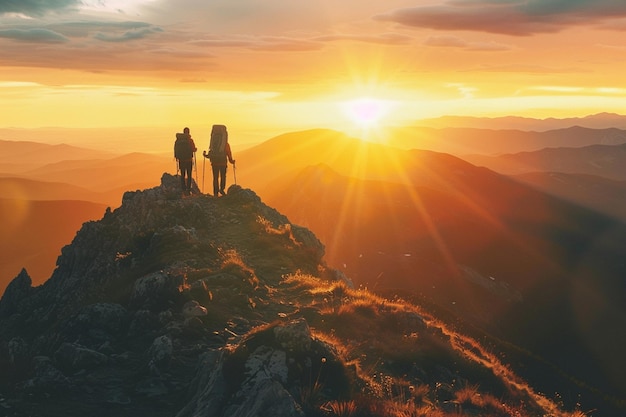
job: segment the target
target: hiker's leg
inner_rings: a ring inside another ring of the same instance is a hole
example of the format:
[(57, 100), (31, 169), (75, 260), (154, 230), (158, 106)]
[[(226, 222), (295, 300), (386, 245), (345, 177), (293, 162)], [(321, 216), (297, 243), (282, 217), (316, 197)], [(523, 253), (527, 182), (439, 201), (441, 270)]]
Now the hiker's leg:
[(189, 188), (190, 183), (191, 179), (191, 164), (189, 161), (185, 161), (184, 168), (183, 172), (184, 172), (183, 176), (182, 181), (183, 190), (188, 190)]
[(212, 165), (213, 181), (213, 186), (214, 196), (218, 196), (219, 188), (219, 183), (218, 185), (219, 177), (219, 167), (217, 166)]
[(192, 165), (191, 161), (188, 165), (187, 178), (187, 187), (186, 185), (187, 191), (191, 191), (192, 179)]
[(224, 193), (226, 182), (226, 173), (227, 167), (225, 166), (221, 167), (219, 168), (221, 168), (220, 171), (221, 178), (220, 179), (220, 191), (221, 191), (223, 195)]
[(180, 161), (179, 159), (179, 165), (180, 177), (181, 187), (184, 191), (185, 187), (185, 172), (184, 165), (183, 161)]

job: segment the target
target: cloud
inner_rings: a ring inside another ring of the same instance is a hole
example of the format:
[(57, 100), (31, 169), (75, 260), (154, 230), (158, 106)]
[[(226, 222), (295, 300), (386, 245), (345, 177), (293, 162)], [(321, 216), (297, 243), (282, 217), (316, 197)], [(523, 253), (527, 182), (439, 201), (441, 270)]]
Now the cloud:
[(294, 38), (278, 36), (265, 36), (260, 38), (260, 42), (251, 45), (251, 49), (267, 51), (308, 51), (321, 49), (321, 45), (316, 42)]
[(602, 29), (614, 30), (619, 31), (626, 31), (626, 18), (622, 19), (617, 19), (607, 23), (601, 26)]
[(12, 29), (0, 30), (0, 37), (23, 42), (38, 43), (46, 43), (50, 44), (55, 43), (64, 43), (69, 41), (68, 38), (58, 33), (51, 30), (38, 28), (32, 28), (30, 29)]
[(158, 31), (155, 26), (148, 23), (136, 21), (112, 21), (90, 20), (80, 20), (78, 21), (67, 21), (59, 23), (52, 23), (45, 26), (49, 29), (58, 32), (68, 37), (76, 38), (87, 37), (94, 33), (102, 32), (106, 33), (110, 32), (129, 31), (135, 31), (147, 28), (154, 28), (153, 31)]
[(3, 81), (5, 82), (0, 82), (0, 88), (16, 88), (35, 87), (39, 87), (42, 85), (40, 84), (35, 82), (13, 81)]
[(72, 39), (78, 39), (92, 37), (97, 40), (108, 42), (124, 42), (144, 38), (154, 33), (163, 32), (161, 28), (147, 23), (126, 21), (122, 22), (79, 21), (75, 22), (68, 22), (44, 25), (44, 27), (38, 27), (36, 22), (31, 26), (24, 24), (4, 29), (0, 29), (0, 38), (5, 38), (10, 40), (34, 43), (51, 44), (67, 43), (72, 41)]
[(510, 46), (494, 42), (470, 42), (458, 37), (450, 35), (433, 35), (428, 37), (424, 43), (425, 46), (440, 47), (451, 47), (464, 49), (474, 51), (508, 51), (512, 49)]
[(464, 70), (467, 72), (492, 72), (515, 73), (538, 74), (574, 74), (587, 73), (590, 71), (583, 68), (571, 67), (554, 67), (537, 64), (520, 64), (510, 63), (512, 64), (494, 65), (484, 65), (475, 68)]
[(458, 37), (450, 35), (434, 35), (428, 37), (424, 43), (424, 45), (428, 46), (439, 47), (448, 47), (465, 48), (468, 46), (468, 42)]
[(397, 9), (374, 16), (375, 20), (392, 22), (413, 27), (441, 30), (457, 30), (485, 32), (518, 36), (526, 36), (541, 33), (553, 33), (561, 31), (571, 26), (582, 24), (600, 24), (610, 20), (626, 17), (626, 2), (621, 0), (500, 0), (450, 0), (441, 4)]
[(411, 42), (413, 38), (405, 35), (393, 33), (382, 33), (384, 34), (370, 35), (338, 34), (319, 36), (312, 39), (312, 40), (324, 42), (331, 41), (353, 41), (369, 43), (392, 45), (407, 44)]
[(156, 32), (162, 32), (162, 29), (155, 27), (143, 27), (130, 30), (120, 34), (116, 33), (109, 33), (99, 32), (94, 35), (95, 39), (107, 42), (123, 42), (135, 40), (144, 38)]
[(81, 4), (81, 0), (20, 0), (15, 1), (7, 0), (0, 0), (0, 15), (7, 14), (20, 14), (33, 17), (38, 17), (50, 12), (62, 11), (79, 7)]
[(232, 36), (228, 37), (214, 37), (187, 42), (187, 44), (200, 47), (229, 48), (241, 48), (253, 50), (274, 51), (304, 51), (317, 50), (321, 49), (323, 45), (321, 43), (308, 40), (289, 37), (275, 36), (265, 36), (261, 37), (245, 36)]
[(324, 47), (324, 43), (340, 41), (351, 41), (389, 45), (408, 44), (413, 38), (399, 34), (387, 33), (386, 34), (370, 35), (342, 34), (323, 35), (310, 37), (264, 36), (259, 37), (245, 36), (213, 37), (186, 42), (193, 46), (224, 48), (244, 48), (253, 50), (274, 51), (310, 51), (319, 50)]

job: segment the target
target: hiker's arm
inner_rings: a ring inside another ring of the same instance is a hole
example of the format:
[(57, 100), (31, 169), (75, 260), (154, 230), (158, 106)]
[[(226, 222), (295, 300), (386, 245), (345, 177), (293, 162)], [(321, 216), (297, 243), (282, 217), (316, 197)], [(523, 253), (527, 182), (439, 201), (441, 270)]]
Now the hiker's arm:
[(231, 164), (234, 164), (235, 162), (236, 161), (232, 158), (232, 154), (231, 149), (229, 143), (227, 143), (226, 146), (226, 152), (228, 159)]

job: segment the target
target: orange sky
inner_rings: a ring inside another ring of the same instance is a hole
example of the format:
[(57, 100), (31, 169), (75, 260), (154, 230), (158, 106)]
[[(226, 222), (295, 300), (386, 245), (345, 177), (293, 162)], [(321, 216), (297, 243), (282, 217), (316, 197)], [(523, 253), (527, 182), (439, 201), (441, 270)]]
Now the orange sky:
[(623, 58), (626, 48), (626, 2), (619, 0), (433, 0), (366, 2), (359, 0), (211, 0), (87, 0), (53, 0), (41, 1), (0, 2), (0, 127), (23, 127), (207, 126), (217, 122), (227, 124), (231, 131), (280, 133), (314, 127), (353, 130), (363, 109), (346, 103), (362, 103), (357, 99), (370, 98), (370, 107), (364, 106), (380, 123), (405, 124), (424, 118), (449, 115), (557, 117), (580, 116), (602, 112), (625, 113), (626, 81)]

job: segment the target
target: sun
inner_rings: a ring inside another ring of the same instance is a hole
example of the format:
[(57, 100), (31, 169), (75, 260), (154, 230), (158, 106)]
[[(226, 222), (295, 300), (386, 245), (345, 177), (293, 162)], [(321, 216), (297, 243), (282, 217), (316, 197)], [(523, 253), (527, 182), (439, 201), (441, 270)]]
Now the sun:
[(351, 100), (342, 103), (342, 108), (347, 117), (354, 123), (356, 127), (363, 129), (374, 128), (378, 126), (391, 111), (391, 103), (387, 100), (368, 97), (363, 97)]

